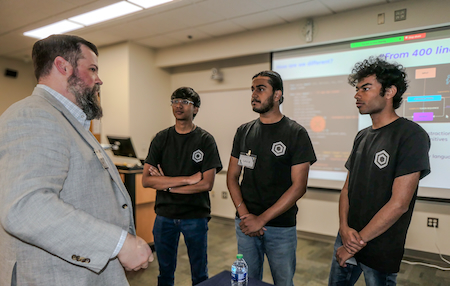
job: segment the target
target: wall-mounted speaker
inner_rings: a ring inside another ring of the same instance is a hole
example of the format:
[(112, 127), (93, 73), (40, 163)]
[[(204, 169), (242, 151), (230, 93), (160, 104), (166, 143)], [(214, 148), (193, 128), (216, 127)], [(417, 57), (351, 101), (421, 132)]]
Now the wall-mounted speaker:
[(10, 69), (6, 69), (5, 72), (5, 76), (7, 77), (11, 77), (16, 78), (18, 74), (18, 71)]

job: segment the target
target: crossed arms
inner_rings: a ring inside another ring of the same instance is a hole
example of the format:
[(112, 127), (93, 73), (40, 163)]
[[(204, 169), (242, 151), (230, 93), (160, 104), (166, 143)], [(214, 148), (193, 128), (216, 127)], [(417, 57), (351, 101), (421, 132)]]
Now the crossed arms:
[(340, 225), (339, 232), (341, 236), (343, 244), (336, 252), (336, 258), (341, 267), (346, 267), (345, 261), (353, 256), (364, 247), (371, 240), (382, 234), (390, 228), (404, 213), (408, 211), (409, 205), (413, 197), (419, 181), (420, 176), (420, 172), (410, 173), (396, 178), (393, 183), (391, 199), (380, 209), (370, 221), (359, 233), (348, 226), (348, 214), (349, 210), (348, 189), (349, 173), (340, 195), (339, 206), (339, 213)]
[(232, 199), (241, 220), (240, 227), (243, 233), (250, 236), (258, 236), (263, 234), (266, 223), (287, 211), (289, 209), (305, 194), (310, 162), (295, 165), (291, 167), (291, 175), (292, 185), (274, 204), (259, 216), (250, 213), (247, 208), (244, 202), (239, 184), (239, 178), (241, 173), (242, 167), (238, 165), (238, 159), (232, 156), (231, 155), (227, 175), (227, 185)]
[(213, 186), (216, 172), (216, 167), (203, 172), (198, 172), (190, 176), (177, 176), (175, 177), (165, 176), (160, 164), (156, 167), (145, 162), (144, 167), (142, 181), (144, 187), (150, 187), (159, 190), (166, 190), (166, 189), (172, 193), (187, 194), (193, 194), (211, 190)]

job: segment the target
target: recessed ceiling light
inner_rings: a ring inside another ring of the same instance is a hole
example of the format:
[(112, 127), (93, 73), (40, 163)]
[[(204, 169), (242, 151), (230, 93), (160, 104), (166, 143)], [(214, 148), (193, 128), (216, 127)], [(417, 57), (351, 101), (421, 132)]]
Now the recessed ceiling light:
[(91, 11), (74, 17), (69, 18), (69, 20), (87, 26), (105, 21), (122, 16), (142, 10), (142, 8), (132, 4), (125, 1), (123, 1), (108, 6)]
[(83, 27), (82, 25), (68, 21), (69, 20), (65, 20), (58, 22), (39, 28), (23, 33), (26, 36), (41, 39), (45, 38), (53, 34), (60, 34), (78, 29)]
[(127, 0), (127, 1), (135, 4), (140, 6), (144, 8), (148, 8), (159, 5), (165, 3), (173, 1), (174, 0)]

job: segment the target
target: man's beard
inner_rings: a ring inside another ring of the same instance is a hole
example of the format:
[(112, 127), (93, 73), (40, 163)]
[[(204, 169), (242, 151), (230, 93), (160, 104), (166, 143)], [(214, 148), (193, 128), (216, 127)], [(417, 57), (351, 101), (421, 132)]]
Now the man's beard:
[(260, 108), (253, 107), (253, 111), (257, 112), (258, 113), (263, 114), (271, 110), (274, 106), (274, 92), (264, 103), (263, 102)]
[(86, 115), (86, 120), (99, 119), (102, 117), (102, 108), (99, 102), (98, 96), (101, 85), (95, 84), (93, 88), (88, 88), (82, 79), (81, 80), (75, 72), (74, 74), (69, 77), (68, 82), (68, 90), (75, 95), (77, 105), (81, 108)]

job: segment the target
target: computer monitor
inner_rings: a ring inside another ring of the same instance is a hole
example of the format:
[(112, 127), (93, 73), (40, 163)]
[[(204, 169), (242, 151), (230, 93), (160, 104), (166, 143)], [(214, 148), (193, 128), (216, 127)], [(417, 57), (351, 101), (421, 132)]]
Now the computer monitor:
[(108, 139), (111, 146), (112, 151), (115, 156), (122, 156), (126, 157), (137, 158), (135, 151), (132, 144), (131, 139), (130, 137), (108, 136), (107, 135), (107, 139)]

